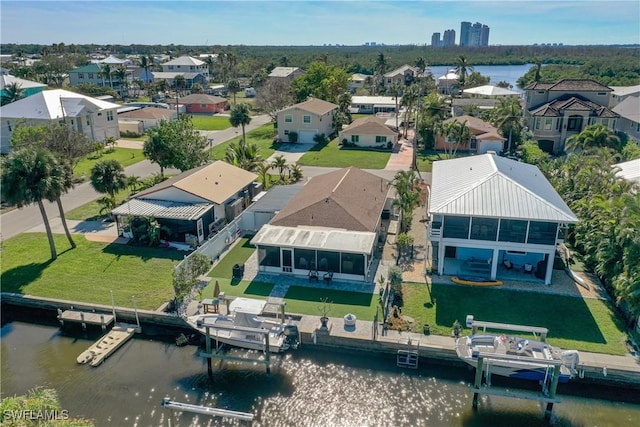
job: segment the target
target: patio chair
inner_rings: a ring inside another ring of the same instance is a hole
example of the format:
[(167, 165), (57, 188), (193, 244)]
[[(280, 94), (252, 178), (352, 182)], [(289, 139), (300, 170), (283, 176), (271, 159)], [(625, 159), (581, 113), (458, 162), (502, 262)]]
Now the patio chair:
[(533, 265), (529, 264), (524, 264), (523, 268), (525, 273), (532, 274), (533, 272)]
[(329, 271), (323, 275), (323, 277), (324, 281), (329, 282), (333, 281), (332, 280), (333, 275), (333, 271)]

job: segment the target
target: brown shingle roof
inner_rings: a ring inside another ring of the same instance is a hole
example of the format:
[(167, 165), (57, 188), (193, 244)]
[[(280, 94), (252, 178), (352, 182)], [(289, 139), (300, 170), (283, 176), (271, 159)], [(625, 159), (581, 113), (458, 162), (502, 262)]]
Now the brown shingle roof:
[(284, 109), (283, 111), (296, 108), (319, 115), (323, 115), (333, 110), (338, 108), (338, 105), (316, 98), (312, 98), (308, 100), (294, 105), (290, 107)]
[(444, 123), (448, 123), (456, 121), (462, 123), (466, 121), (468, 127), (473, 135), (480, 135), (486, 133), (493, 133), (497, 134), (497, 129), (489, 123), (479, 118), (468, 115), (463, 115), (450, 118), (444, 121)]
[(343, 133), (348, 133), (357, 132), (364, 135), (384, 135), (395, 136), (396, 133), (386, 126), (386, 119), (374, 116), (369, 116), (360, 118), (354, 121), (347, 127), (342, 130)]
[(612, 89), (599, 83), (596, 81), (589, 79), (564, 79), (554, 83), (533, 82), (526, 86), (525, 89), (530, 90), (566, 91), (600, 91), (598, 92), (607, 91), (611, 93)]
[(149, 195), (171, 187), (176, 188), (211, 202), (222, 204), (256, 179), (257, 175), (222, 161), (216, 161), (212, 163), (189, 170), (182, 173), (135, 195), (134, 198), (144, 198)]
[(563, 116), (563, 110), (589, 111), (591, 116), (602, 117), (619, 117), (619, 115), (607, 108), (578, 95), (573, 96), (564, 96), (531, 110), (532, 116), (553, 117)]
[(271, 225), (294, 227), (302, 225), (371, 232), (375, 231), (388, 194), (388, 181), (369, 173), (356, 168), (351, 167), (338, 170), (312, 178), (296, 196), (270, 221)]
[(179, 98), (179, 103), (186, 104), (216, 104), (225, 103), (228, 101), (224, 98), (220, 97), (211, 95), (203, 94), (191, 94), (185, 97)]
[(147, 107), (141, 109), (127, 112), (117, 115), (120, 117), (132, 118), (137, 119), (169, 119), (176, 113), (172, 110), (164, 108), (152, 107)]

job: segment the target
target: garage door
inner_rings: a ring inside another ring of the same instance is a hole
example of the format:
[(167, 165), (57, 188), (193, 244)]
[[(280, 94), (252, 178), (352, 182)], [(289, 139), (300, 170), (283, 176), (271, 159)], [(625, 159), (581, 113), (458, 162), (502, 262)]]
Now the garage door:
[(316, 134), (317, 134), (317, 130), (305, 130), (299, 132), (299, 137), (298, 141), (301, 143), (311, 143), (315, 142), (313, 140)]

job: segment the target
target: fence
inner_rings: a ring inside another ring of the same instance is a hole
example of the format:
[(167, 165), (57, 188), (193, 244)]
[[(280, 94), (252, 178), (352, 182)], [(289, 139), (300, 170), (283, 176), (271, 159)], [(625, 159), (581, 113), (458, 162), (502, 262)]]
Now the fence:
[[(205, 255), (209, 257), (212, 264), (219, 259), (221, 254), (225, 251), (241, 236), (242, 232), (240, 226), (241, 219), (244, 212), (229, 223), (215, 235), (209, 239), (202, 245), (193, 252), (185, 257), (173, 270), (185, 268), (186, 263), (193, 255), (197, 253)], [(189, 304), (197, 295), (198, 291), (202, 287), (206, 286), (206, 283), (198, 282), (190, 294), (186, 296), (178, 307), (176, 307), (179, 316), (184, 315)]]

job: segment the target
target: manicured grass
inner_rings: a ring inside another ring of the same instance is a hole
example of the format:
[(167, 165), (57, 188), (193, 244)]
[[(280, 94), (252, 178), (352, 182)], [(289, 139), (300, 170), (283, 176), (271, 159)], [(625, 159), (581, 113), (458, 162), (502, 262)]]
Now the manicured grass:
[(377, 151), (351, 148), (347, 149), (343, 149), (338, 144), (337, 138), (325, 144), (317, 144), (301, 157), (297, 164), (308, 166), (333, 167), (346, 167), (353, 166), (365, 169), (383, 169), (386, 165), (390, 156), (390, 151)]
[(84, 176), (89, 178), (91, 174), (91, 169), (98, 161), (102, 160), (115, 159), (124, 167), (137, 163), (145, 159), (142, 150), (138, 149), (116, 147), (112, 152), (109, 148), (104, 150), (102, 155), (98, 156), (91, 154), (79, 162), (74, 169), (74, 175), (79, 177)]
[(574, 349), (583, 351), (621, 355), (626, 354), (624, 326), (618, 319), (613, 308), (605, 301), (593, 299), (586, 299), (533, 292), (520, 292), (504, 290), (497, 288), (476, 288), (464, 286), (434, 284), (431, 289), (433, 299), (430, 298), (427, 286), (423, 284), (405, 284), (403, 286), (404, 306), (401, 313), (415, 319), (414, 331), (421, 332), (423, 324), (428, 323), (432, 333), (440, 335), (450, 335), (453, 322), (457, 320), (463, 325), (467, 314), (473, 314), (475, 319), (493, 322), (545, 327), (549, 329), (548, 341), (565, 349)]
[(191, 117), (194, 128), (200, 130), (223, 130), (231, 127), (231, 124), (228, 116), (197, 115), (192, 115)]
[(24, 233), (3, 242), (2, 261), (0, 281), (2, 291), (68, 300), (111, 305), (110, 291), (113, 290), (115, 305), (132, 307), (131, 297), (135, 296), (137, 307), (154, 310), (173, 297), (172, 276), (173, 267), (183, 258), (184, 254), (178, 251), (161, 248), (134, 247), (126, 245), (91, 242), (81, 235), (73, 235), (77, 245), (76, 249), (71, 249), (64, 235), (54, 235), (59, 257), (54, 261), (49, 261), (50, 253), (46, 233)]
[(256, 248), (249, 243), (251, 239), (247, 238), (240, 238), (233, 248), (224, 254), (217, 265), (209, 272), (208, 276), (218, 278), (232, 278), (232, 269), (235, 264), (242, 264), (246, 262), (248, 258), (252, 255)]
[[(103, 215), (99, 213), (102, 208), (102, 205), (98, 204), (96, 200), (84, 204), (66, 213), (66, 218), (68, 219), (85, 221), (98, 220), (106, 217), (109, 215)], [(130, 190), (128, 188), (116, 193), (116, 204), (119, 205), (128, 200), (131, 194)]]
[[(266, 124), (246, 133), (247, 143), (250, 144), (256, 144), (258, 147), (260, 156), (264, 159), (266, 159), (272, 155), (277, 148), (273, 141), (274, 137), (274, 130), (272, 122)], [(232, 143), (238, 143), (242, 138), (241, 129), (238, 127), (238, 136), (226, 142), (212, 148), (209, 152), (214, 160), (220, 160), (224, 159), (227, 147)]]
[(349, 313), (354, 314), (358, 319), (372, 321), (374, 317), (378, 303), (378, 295), (363, 293), (343, 291), (318, 287), (320, 288), (313, 288), (298, 286), (290, 286), (286, 294), (285, 299), (287, 304), (286, 308), (287, 312), (319, 316), (322, 316), (322, 299), (326, 298), (329, 303), (329, 311), (328, 316), (340, 318)]
[(121, 139), (126, 140), (133, 141), (137, 141), (144, 142), (148, 139), (147, 135), (141, 135), (143, 136), (131, 137), (121, 137)]

